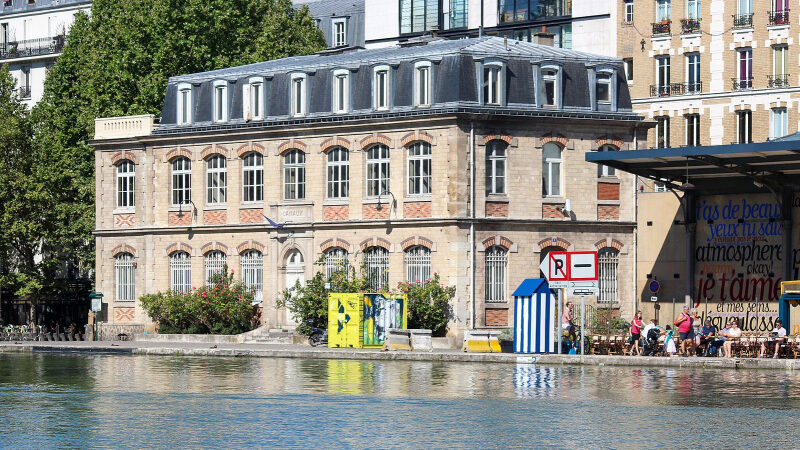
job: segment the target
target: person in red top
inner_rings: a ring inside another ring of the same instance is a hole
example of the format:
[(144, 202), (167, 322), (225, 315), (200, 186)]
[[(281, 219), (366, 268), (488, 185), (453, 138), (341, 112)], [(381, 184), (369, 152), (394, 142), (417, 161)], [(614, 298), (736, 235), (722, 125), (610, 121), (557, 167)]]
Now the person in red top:
[(641, 335), (641, 330), (643, 326), (642, 313), (641, 311), (637, 311), (636, 315), (631, 322), (630, 333), (631, 331), (631, 338), (633, 346), (631, 354), (641, 355), (641, 350), (639, 346), (639, 342)]
[(681, 355), (688, 356), (690, 352), (694, 354), (695, 345), (692, 318), (689, 313), (689, 306), (684, 306), (681, 313), (676, 318), (674, 323), (678, 328), (681, 340), (680, 347)]

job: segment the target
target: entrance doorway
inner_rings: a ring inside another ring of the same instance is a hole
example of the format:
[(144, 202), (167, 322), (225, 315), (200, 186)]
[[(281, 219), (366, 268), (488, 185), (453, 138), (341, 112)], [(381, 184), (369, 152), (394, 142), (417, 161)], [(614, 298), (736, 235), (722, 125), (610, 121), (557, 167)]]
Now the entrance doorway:
[[(298, 282), (302, 285), (305, 281), (304, 273), (305, 275), (304, 259), (299, 250), (293, 249), (288, 252), (286, 258), (285, 281), (287, 290), (294, 287)], [(286, 326), (295, 326), (299, 324), (287, 307), (286, 312)]]

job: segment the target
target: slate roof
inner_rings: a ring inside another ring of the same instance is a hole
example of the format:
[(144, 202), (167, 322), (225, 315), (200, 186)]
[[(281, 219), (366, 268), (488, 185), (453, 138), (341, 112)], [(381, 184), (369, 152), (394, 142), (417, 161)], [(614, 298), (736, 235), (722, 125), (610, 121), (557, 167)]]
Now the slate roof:
[(29, 4), (28, 0), (11, 0), (11, 6), (4, 6), (4, 1), (0, 6), (0, 16), (25, 12), (44, 10), (51, 9), (55, 9), (67, 6), (86, 4), (84, 5), (90, 5), (92, 0), (36, 0), (35, 4)]

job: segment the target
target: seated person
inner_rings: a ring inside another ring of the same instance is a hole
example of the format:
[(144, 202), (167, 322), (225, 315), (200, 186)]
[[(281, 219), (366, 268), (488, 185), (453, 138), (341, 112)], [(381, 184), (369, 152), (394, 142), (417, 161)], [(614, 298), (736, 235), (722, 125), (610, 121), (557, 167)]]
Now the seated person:
[(706, 319), (704, 325), (701, 329), (696, 337), (696, 344), (698, 348), (703, 347), (704, 350), (703, 355), (708, 356), (710, 347), (712, 343), (715, 339), (716, 331), (716, 327), (713, 326), (710, 319)]
[(781, 345), (785, 339), (787, 333), (785, 328), (782, 326), (782, 322), (779, 318), (775, 323), (772, 334), (775, 339), (768, 340), (767, 342), (762, 342), (760, 351), (759, 358), (763, 358), (765, 356), (767, 345), (774, 346), (774, 353), (773, 358), (778, 358), (779, 349)]
[(742, 333), (741, 329), (738, 326), (738, 321), (735, 319), (730, 322), (730, 325), (725, 335), (726, 339), (723, 344), (723, 348), (725, 357), (730, 358), (732, 357), (732, 348), (733, 340), (740, 338)]

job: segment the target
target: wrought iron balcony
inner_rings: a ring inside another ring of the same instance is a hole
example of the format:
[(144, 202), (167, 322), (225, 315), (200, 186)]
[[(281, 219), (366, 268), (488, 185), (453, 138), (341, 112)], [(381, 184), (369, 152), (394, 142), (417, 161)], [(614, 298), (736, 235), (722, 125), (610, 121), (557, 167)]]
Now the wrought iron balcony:
[(769, 16), (769, 25), (790, 25), (790, 9), (786, 9), (782, 11), (772, 11), (768, 12)]
[(781, 88), (790, 86), (790, 74), (782, 74), (780, 75), (768, 75), (768, 88)]
[(732, 78), (732, 91), (740, 91), (752, 89), (752, 85), (753, 77), (745, 79), (736, 78)]
[(27, 99), (31, 97), (31, 90), (30, 86), (23, 86), (18, 88), (19, 93), (19, 97), (23, 99)]
[(662, 85), (650, 85), (650, 97), (666, 97), (678, 95), (688, 95), (702, 93), (702, 84), (701, 80), (696, 82), (673, 83)]
[(659, 23), (652, 23), (652, 36), (668, 35), (672, 34), (671, 33), (671, 20), (666, 20)]
[(16, 41), (11, 41), (0, 45), (0, 59), (9, 59), (36, 56), (52, 54), (58, 53), (62, 51), (65, 43), (65, 35), (58, 35), (53, 37)]
[(733, 28), (753, 28), (753, 13), (750, 14), (743, 14), (733, 15)]
[(700, 32), (701, 19), (681, 19), (681, 34), (691, 34)]

